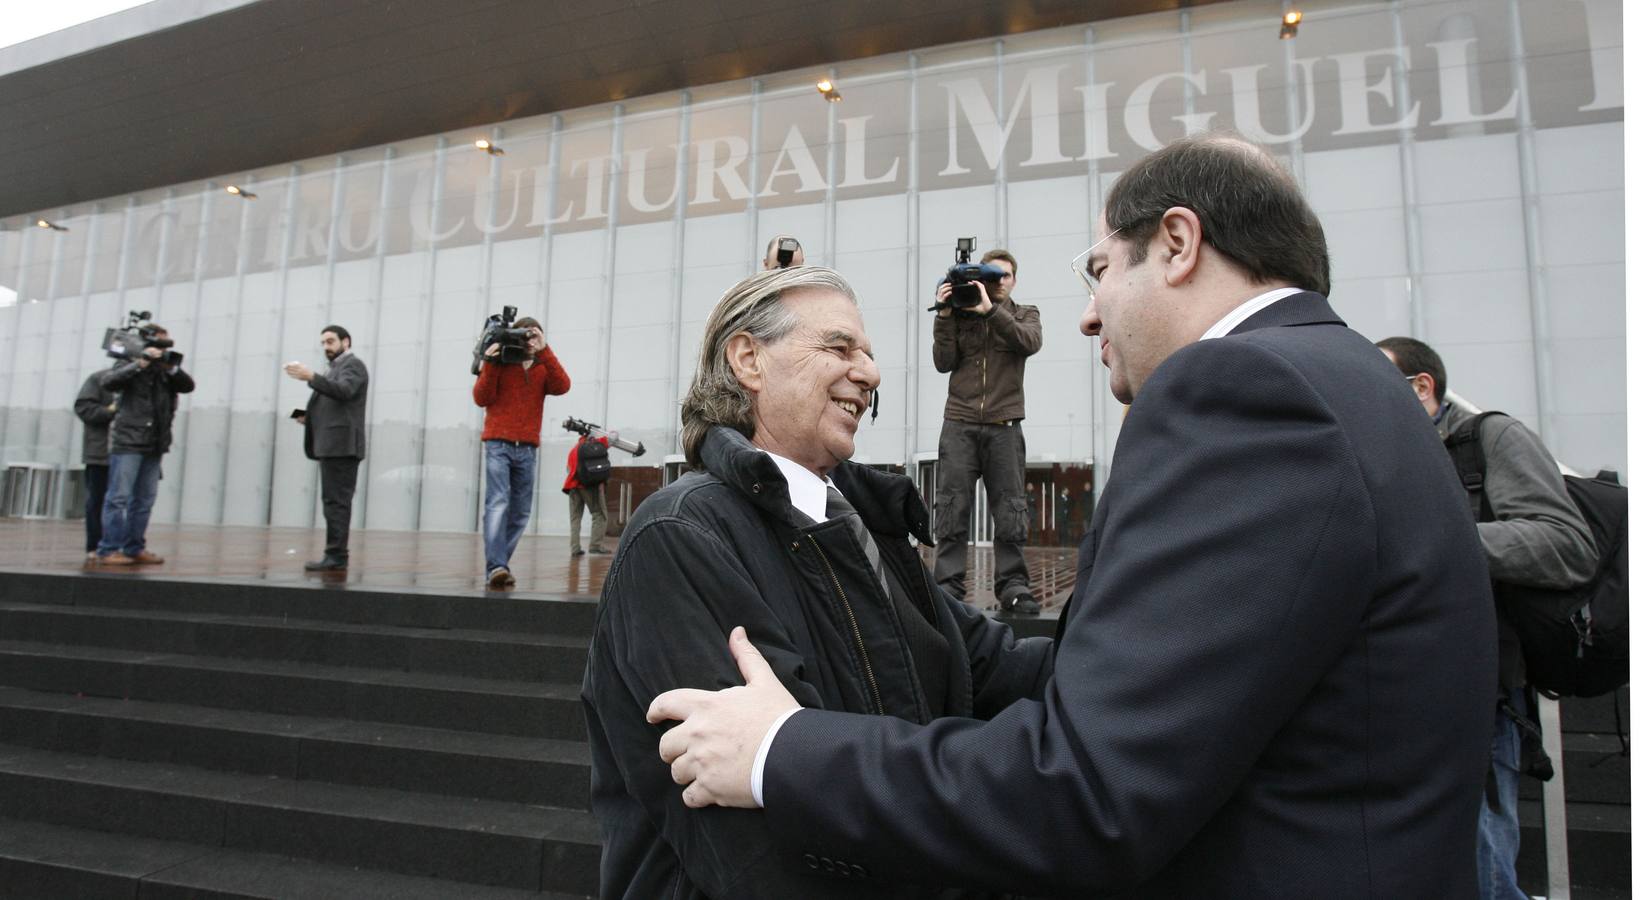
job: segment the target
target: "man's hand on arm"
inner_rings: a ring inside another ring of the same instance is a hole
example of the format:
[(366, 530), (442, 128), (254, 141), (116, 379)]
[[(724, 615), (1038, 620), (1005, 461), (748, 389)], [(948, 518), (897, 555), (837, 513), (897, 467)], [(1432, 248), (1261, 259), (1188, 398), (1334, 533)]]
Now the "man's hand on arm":
[(312, 380), (314, 376), (314, 372), (307, 366), (297, 361), (286, 364), (283, 368), (284, 372), (291, 377), (301, 381), (308, 382)]
[(654, 724), (670, 720), (682, 722), (661, 736), (660, 758), (671, 766), (673, 781), (684, 786), (683, 801), (691, 809), (714, 805), (754, 809), (757, 805), (752, 792), (752, 774), (758, 750), (776, 720), (800, 708), (797, 702), (777, 678), (760, 652), (748, 641), (744, 628), (736, 627), (729, 636), (729, 650), (747, 684), (719, 691), (679, 689), (662, 693), (651, 702), (646, 719)]

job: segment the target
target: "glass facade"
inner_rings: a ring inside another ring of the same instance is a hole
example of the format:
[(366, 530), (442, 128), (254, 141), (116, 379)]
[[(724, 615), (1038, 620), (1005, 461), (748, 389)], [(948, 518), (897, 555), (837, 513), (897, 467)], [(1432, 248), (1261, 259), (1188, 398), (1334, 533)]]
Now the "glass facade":
[[(1237, 129), (1267, 143), (1296, 171), (1326, 227), (1333, 255), (1333, 306), (1366, 337), (1415, 334), (1439, 348), (1459, 394), (1532, 424), (1560, 458), (1578, 469), (1626, 466), (1622, 0), (1433, 0), (1315, 4), (1295, 40), (1279, 40), (1279, 3), (1240, 1), (865, 60), (564, 112), (0, 221), (0, 449), (6, 462), (78, 466), (81, 436), (70, 407), (81, 380), (104, 364), (98, 340), (130, 310), (148, 310), (173, 333), (199, 388), (183, 400), (154, 518), (159, 522), (318, 525), (317, 477), (286, 414), (307, 401), (307, 388), (280, 373), (288, 359), (320, 364), (318, 330), (342, 323), (372, 371), (369, 453), (356, 498), (358, 528), (475, 530), (481, 497), (480, 410), (471, 402), (470, 352), (483, 317), (507, 304), (541, 320), (574, 388), (548, 403), (536, 531), (566, 531), (559, 489), (571, 436), (554, 425), (567, 415), (601, 423), (650, 449), (616, 464), (654, 467), (675, 450), (677, 412), (707, 312), (727, 286), (752, 272), (771, 234), (796, 234), (810, 261), (838, 267), (857, 288), (884, 377), (880, 419), (862, 428), (857, 459), (907, 466), (934, 453), (947, 380), (931, 366), (929, 297), (959, 235), (1011, 250), (1021, 263), (1017, 301), (1042, 308), (1046, 346), (1027, 365), (1029, 463), (1091, 465), (1102, 482), (1123, 411), (1107, 393), (1095, 349), (1075, 328), (1083, 303), (1067, 261), (1087, 245), (1105, 192), (1118, 172), (1168, 139), (1209, 127)], [(813, 84), (832, 76), (844, 99), (824, 103)], [(481, 137), (506, 150), (492, 156), (472, 146)]]

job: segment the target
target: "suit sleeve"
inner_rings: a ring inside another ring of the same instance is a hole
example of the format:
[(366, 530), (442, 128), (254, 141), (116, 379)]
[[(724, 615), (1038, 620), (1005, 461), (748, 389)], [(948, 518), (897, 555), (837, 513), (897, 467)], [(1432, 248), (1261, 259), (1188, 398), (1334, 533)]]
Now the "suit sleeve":
[(567, 393), (571, 386), (571, 380), (555, 355), (547, 346), (540, 354), (540, 361), (550, 367), (546, 383), (546, 391), (548, 395), (561, 395)]
[(693, 884), (712, 897), (769, 900), (776, 885), (795, 879), (796, 888), (784, 896), (857, 897), (862, 895), (782, 865), (761, 813), (747, 810), (687, 809), (666, 765), (657, 756), (658, 740), (667, 727), (647, 725), (643, 716), (657, 694), (680, 687), (716, 690), (745, 683), (727, 648), (727, 634), (741, 624), (794, 697), (804, 706), (821, 706), (819, 695), (802, 679), (804, 659), (727, 542), (684, 519), (655, 519), (636, 533), (616, 558), (603, 591), (604, 612), (593, 643), (593, 661), (608, 656), (613, 666), (593, 666), (589, 699), (621, 769), (627, 792), (644, 806), (652, 825), (680, 860)]
[[(1494, 415), (1483, 426), (1487, 460), (1484, 489), (1496, 520), (1477, 525), (1493, 579), (1535, 587), (1563, 589), (1587, 582), (1593, 575), (1599, 559), (1591, 530), (1570, 497), (1557, 466), (1536, 436), (1516, 420)], [(1507, 425), (1493, 432), (1494, 423)]]
[(115, 419), (115, 413), (109, 409), (109, 403), (105, 401), (100, 382), (101, 376), (94, 375), (84, 383), (76, 399), (74, 407), (77, 418), (89, 425), (105, 424)]
[(1054, 660), (1053, 643), (1049, 638), (1039, 637), (1017, 639), (1011, 628), (955, 598), (935, 584), (926, 567), (926, 577), (931, 579), (932, 596), (942, 597), (959, 627), (970, 668), (973, 691), (973, 716), (982, 719), (994, 716), (1018, 700), (1034, 698), (1040, 695), (1051, 674)]
[(356, 360), (354, 365), (341, 366), (339, 371), (330, 375), (314, 374), (309, 382), (311, 389), (315, 392), (341, 402), (348, 402), (357, 399), (367, 389), (368, 377), (365, 365)]
[(1013, 313), (1008, 312), (1004, 306), (996, 305), (986, 318), (989, 329), (998, 337), (1003, 340), (1017, 353), (1028, 356), (1035, 354), (1042, 348), (1041, 314), (1035, 306), (1018, 306)]
[(833, 854), (877, 873), (904, 870), (927, 878), (1027, 894), (1074, 893), (1091, 896), (1126, 890), (1157, 871), (1201, 829), (1242, 783), (1270, 739), (1358, 633), (1364, 606), (1347, 586), (1369, 582), (1375, 570), (1375, 517), (1351, 446), (1310, 383), (1276, 353), (1241, 341), (1217, 340), (1186, 347), (1161, 365), (1132, 409), (1118, 444), (1092, 570), (1072, 602), (1053, 672), (1038, 699), (1015, 702), (988, 722), (943, 718), (926, 726), (813, 710), (798, 712), (778, 731), (764, 771), (766, 819), (787, 853)]

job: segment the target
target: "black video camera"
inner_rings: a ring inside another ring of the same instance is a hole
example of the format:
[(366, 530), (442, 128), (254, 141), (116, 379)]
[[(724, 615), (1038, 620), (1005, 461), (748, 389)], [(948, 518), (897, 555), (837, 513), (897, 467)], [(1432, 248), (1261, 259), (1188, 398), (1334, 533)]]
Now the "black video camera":
[(102, 344), (107, 356), (113, 359), (131, 361), (139, 359), (145, 349), (154, 348), (166, 351), (158, 361), (165, 365), (176, 366), (182, 363), (183, 354), (173, 349), (175, 343), (169, 338), (156, 337), (162, 330), (151, 321), (151, 313), (147, 311), (129, 311), (126, 323), (121, 327), (106, 329)]
[(791, 266), (795, 255), (800, 249), (800, 243), (794, 238), (780, 238), (777, 243), (776, 254), (776, 260), (779, 268), (783, 269)]
[(971, 282), (978, 281), (989, 287), (999, 281), (1008, 273), (1001, 268), (990, 263), (981, 264), (969, 262), (969, 257), (975, 251), (976, 241), (975, 237), (957, 238), (954, 265), (948, 269), (942, 281), (953, 286), (953, 290), (945, 300), (938, 301), (926, 310), (933, 312), (946, 307), (959, 311), (964, 311), (979, 304), (979, 295), (972, 290), (963, 290), (972, 287)]
[[(511, 327), (516, 318), (517, 307), (505, 306), (500, 314), (491, 315), (485, 320), (480, 337), (473, 353), (472, 375), (478, 375), (485, 360), (505, 365), (514, 365), (532, 360), (532, 354), (529, 350), (530, 329)], [(500, 345), (498, 357), (484, 357), (486, 349), (495, 343)]]
[(562, 424), (563, 428), (589, 438), (594, 434), (608, 438), (609, 447), (630, 453), (635, 457), (643, 455), (646, 451), (645, 446), (640, 443), (631, 443), (606, 432), (601, 426), (571, 417), (567, 417)]

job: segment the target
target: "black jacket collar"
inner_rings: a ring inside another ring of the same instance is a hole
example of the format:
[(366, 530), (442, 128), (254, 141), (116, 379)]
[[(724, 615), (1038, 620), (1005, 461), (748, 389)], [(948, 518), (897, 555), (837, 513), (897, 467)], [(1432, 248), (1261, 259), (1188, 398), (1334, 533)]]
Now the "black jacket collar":
[(1314, 292), (1304, 291), (1286, 297), (1264, 308), (1235, 326), (1229, 334), (1236, 334), (1265, 328), (1323, 324), (1346, 325), (1331, 308), (1325, 296)]
[[(928, 545), (934, 544), (929, 531), (927, 511), (912, 480), (845, 460), (830, 474), (833, 482), (859, 513), (864, 524), (871, 531), (903, 537), (910, 533)], [(733, 428), (716, 426), (708, 434), (699, 452), (706, 471), (734, 489), (752, 503), (777, 518), (789, 521), (793, 511), (786, 479), (770, 456)]]

